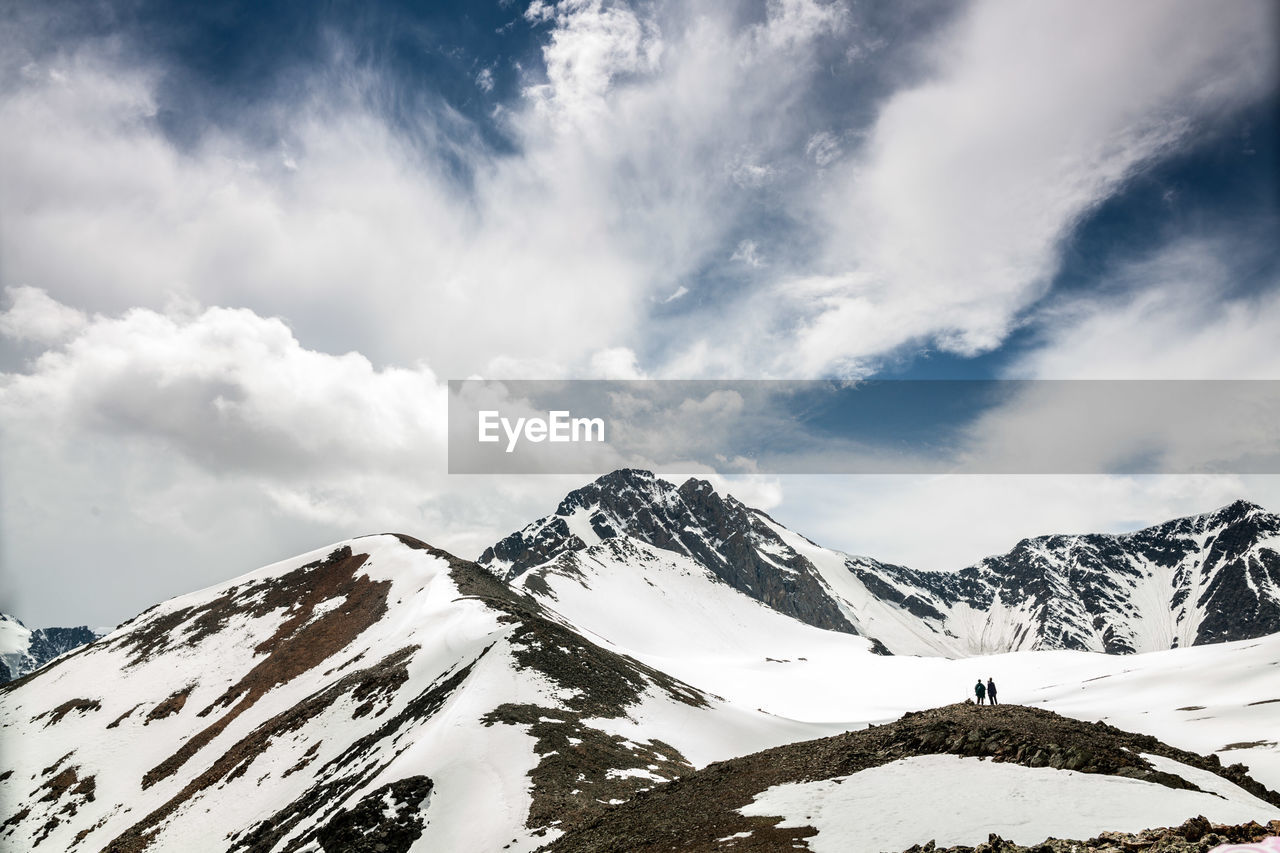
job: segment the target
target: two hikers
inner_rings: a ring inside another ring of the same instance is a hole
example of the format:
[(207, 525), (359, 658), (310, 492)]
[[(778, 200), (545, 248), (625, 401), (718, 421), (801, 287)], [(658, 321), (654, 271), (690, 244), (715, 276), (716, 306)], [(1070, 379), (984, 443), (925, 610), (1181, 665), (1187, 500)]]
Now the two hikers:
[(996, 686), (992, 678), (988, 678), (986, 684), (979, 678), (976, 683), (974, 689), (975, 694), (978, 706), (984, 704), (984, 699), (989, 699), (991, 705), (998, 705)]

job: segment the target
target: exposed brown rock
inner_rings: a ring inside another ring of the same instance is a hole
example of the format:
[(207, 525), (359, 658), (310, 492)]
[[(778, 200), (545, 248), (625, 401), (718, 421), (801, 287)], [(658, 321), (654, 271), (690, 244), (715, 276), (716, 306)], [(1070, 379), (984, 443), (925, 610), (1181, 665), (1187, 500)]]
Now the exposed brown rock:
[(147, 715), (144, 721), (145, 726), (152, 721), (162, 719), (180, 712), (185, 705), (187, 699), (196, 686), (192, 684), (172, 694), (153, 708)]
[[(136, 823), (103, 848), (104, 853), (136, 853), (147, 848), (163, 821), (185, 802), (225, 779), (233, 779), (245, 773), (254, 760), (265, 751), (272, 741), (298, 729), (341, 699), (361, 688), (365, 681), (382, 682), (387, 678), (389, 670), (403, 669), (416, 650), (417, 646), (408, 646), (393, 653), (371, 667), (351, 673), (333, 684), (309, 696), (291, 708), (267, 720), (231, 747), (206, 770), (190, 782), (171, 799)], [(327, 765), (341, 766), (342, 760), (351, 761), (353, 755), (369, 747), (368, 738), (358, 741)], [(365, 778), (356, 776), (340, 780), (351, 783), (353, 791)], [(246, 849), (270, 849), (251, 847)]]
[(281, 840), (303, 821), (314, 821), (313, 828), (294, 836), (282, 849), (282, 853), (292, 853), (310, 844), (339, 811), (340, 804), (384, 770), (408, 744), (397, 746), (385, 762), (369, 761), (369, 756), (385, 744), (397, 745), (413, 725), (434, 715), (469, 676), (474, 666), (492, 647), (487, 647), (476, 659), (442, 677), (407, 703), (399, 712), (382, 723), (375, 731), (355, 741), (341, 753), (321, 766), (312, 776), (317, 780), (304, 794), (274, 815), (243, 832), (228, 836), (228, 853), (264, 853), (275, 849)]
[(106, 726), (107, 729), (116, 728), (135, 711), (146, 703), (139, 703), (134, 706), (122, 714)]
[(74, 711), (82, 714), (92, 711), (100, 710), (101, 706), (100, 700), (76, 698), (71, 699), (48, 711), (42, 713), (32, 718), (32, 722), (48, 717), (45, 727), (59, 723), (66, 715)]
[[(184, 743), (178, 751), (145, 774), (142, 781), (144, 789), (173, 774), (267, 692), (331, 658), (384, 615), (390, 581), (375, 581), (357, 573), (369, 555), (355, 555), (347, 545), (332, 552), (327, 558), (258, 584), (248, 584), (234, 596), (223, 596), (206, 605), (196, 620), (196, 635), (218, 629), (233, 615), (246, 612), (259, 617), (278, 609), (287, 609), (290, 615), (270, 637), (255, 647), (255, 652), (266, 655), (255, 667), (198, 714), (203, 717), (222, 707), (231, 706), (229, 711)], [(312, 619), (316, 605), (342, 596), (345, 604)]]
[[(836, 778), (912, 756), (944, 753), (1093, 773), (1127, 776), (1179, 788), (1193, 787), (1183, 780), (1154, 770), (1138, 753), (1161, 755), (1230, 779), (1266, 801), (1280, 806), (1280, 794), (1265, 788), (1237, 768), (1223, 768), (1215, 757), (1206, 758), (1170, 747), (1149, 736), (1128, 733), (1102, 723), (1086, 723), (1039, 709), (1010, 705), (990, 707), (962, 704), (908, 714), (894, 723), (807, 742), (792, 744), (712, 765), (645, 792), (578, 825), (566, 827), (566, 835), (544, 848), (551, 853), (603, 853), (614, 850), (669, 851), (673, 844), (688, 852), (719, 850), (716, 839), (747, 831), (752, 834), (735, 840), (733, 850), (761, 853), (807, 846), (804, 839), (816, 832), (812, 827), (778, 828), (781, 817), (746, 817), (736, 812), (765, 790), (779, 784)], [(990, 846), (985, 853), (1004, 851), (1006, 847)]]

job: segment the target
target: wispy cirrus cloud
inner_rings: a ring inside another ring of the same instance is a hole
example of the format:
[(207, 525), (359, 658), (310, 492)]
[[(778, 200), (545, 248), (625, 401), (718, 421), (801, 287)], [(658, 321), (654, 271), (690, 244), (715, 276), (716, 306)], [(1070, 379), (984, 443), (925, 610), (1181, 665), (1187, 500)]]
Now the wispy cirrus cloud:
[[(923, 48), (924, 78), (886, 97), (858, 147), (814, 189), (819, 219), (828, 234), (821, 257), (802, 277), (782, 275), (731, 318), (756, 329), (752, 350), (725, 354), (725, 361), (746, 358), (787, 375), (864, 372), (895, 347), (912, 343), (968, 356), (999, 348), (1029, 306), (1046, 293), (1060, 268), (1062, 243), (1078, 224), (1142, 169), (1213, 134), (1222, 117), (1275, 91), (1275, 46), (1271, 38), (1273, 10), (1261, 3), (1234, 5), (1227, 16), (1205, 6), (1184, 6), (1174, 15), (1166, 3), (1098, 4), (978, 2)], [(811, 156), (827, 159), (832, 139), (819, 133), (806, 145)]]

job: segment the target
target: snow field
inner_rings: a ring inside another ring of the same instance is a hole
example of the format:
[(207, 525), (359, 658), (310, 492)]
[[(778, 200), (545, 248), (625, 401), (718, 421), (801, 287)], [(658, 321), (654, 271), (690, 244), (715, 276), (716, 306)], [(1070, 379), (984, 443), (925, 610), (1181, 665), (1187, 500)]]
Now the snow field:
[(1047, 837), (1088, 838), (1108, 830), (1133, 832), (1156, 826), (1176, 825), (1200, 813), (1221, 824), (1280, 818), (1280, 811), (1225, 780), (1167, 759), (1158, 759), (1157, 769), (1177, 774), (1205, 788), (1205, 792), (1175, 790), (1145, 781), (941, 755), (911, 757), (837, 779), (781, 785), (766, 790), (739, 812), (749, 816), (783, 816), (782, 827), (814, 826), (819, 833), (807, 840), (814, 853), (877, 853), (900, 850), (935, 839), (940, 847), (959, 845), (978, 846), (992, 833), (1022, 845), (1038, 844)]

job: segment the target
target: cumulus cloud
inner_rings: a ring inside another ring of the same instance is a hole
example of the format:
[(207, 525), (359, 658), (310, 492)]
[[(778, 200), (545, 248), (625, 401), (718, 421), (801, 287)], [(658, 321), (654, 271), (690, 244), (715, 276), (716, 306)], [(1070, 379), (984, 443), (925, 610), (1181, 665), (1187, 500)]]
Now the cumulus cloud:
[[(331, 354), (307, 348), (284, 322), (243, 309), (203, 308), (177, 303), (169, 313), (137, 308), (115, 315), (78, 315), (75, 329), (62, 326), (63, 337), (22, 369), (0, 374), (0, 433), (5, 448), (0, 513), (5, 522), (6, 606), (52, 624), (70, 619), (100, 622), (121, 619), (166, 595), (177, 594), (336, 539), (386, 530), (409, 532), (473, 557), (500, 532), (546, 510), (581, 477), (544, 477), (494, 490), (488, 478), (446, 477), (446, 389), (428, 367), (377, 367), (358, 353)], [(2, 331), (16, 334), (9, 320), (38, 306), (45, 315), (66, 314), (66, 308), (39, 291), (11, 288)], [(94, 560), (106, 560), (111, 571), (85, 573)]]
[(42, 289), (26, 286), (6, 288), (12, 305), (0, 315), (0, 334), (13, 340), (49, 345), (58, 343), (79, 330), (88, 322), (84, 312), (53, 300)]
[(615, 78), (627, 74), (638, 74), (656, 70), (663, 50), (661, 33), (653, 19), (643, 19), (624, 5), (605, 5), (599, 0), (563, 0), (553, 6), (537, 2), (529, 7), (526, 16), (535, 21), (554, 20), (556, 25), (543, 52), (547, 83), (527, 87), (524, 95), (534, 100), (539, 109), (548, 112), (574, 129), (582, 129), (581, 121), (608, 110), (605, 98)]
[[(635, 352), (625, 347), (615, 347), (593, 353), (590, 362), (590, 378), (631, 380), (646, 378), (639, 366)], [(679, 296), (673, 295), (664, 301), (670, 301)]]
[[(26, 372), (3, 374), (0, 380), (0, 407), (9, 431), (27, 430), (55, 441), (71, 441), (90, 432), (129, 437), (160, 444), (213, 473), (250, 473), (283, 481), (336, 479), (350, 474), (428, 469), (439, 454), (445, 438), (443, 387), (427, 367), (377, 369), (359, 353), (332, 355), (304, 348), (283, 322), (242, 309), (209, 308), (188, 319), (136, 308), (118, 317), (83, 318), (78, 332), (63, 344), (44, 352)], [(33, 299), (26, 291), (20, 291), (5, 319)], [(42, 293), (44, 304), (66, 309)]]

